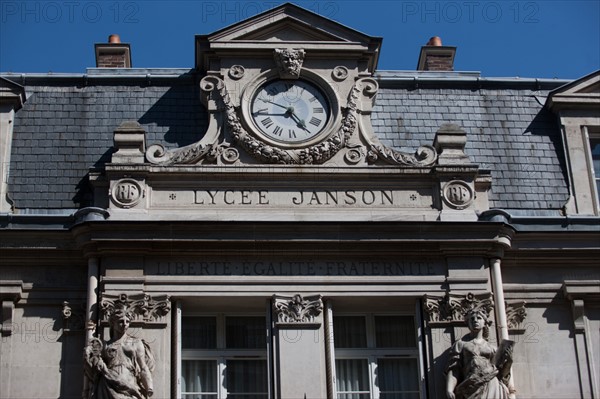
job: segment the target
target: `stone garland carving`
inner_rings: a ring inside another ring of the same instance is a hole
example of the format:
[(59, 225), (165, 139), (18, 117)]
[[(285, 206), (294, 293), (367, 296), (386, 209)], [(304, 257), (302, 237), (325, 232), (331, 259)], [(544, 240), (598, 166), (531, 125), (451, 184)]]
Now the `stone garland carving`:
[(158, 319), (166, 315), (171, 308), (167, 296), (164, 300), (156, 301), (149, 296), (143, 294), (130, 297), (126, 294), (122, 294), (116, 297), (104, 297), (100, 303), (103, 320), (108, 320), (110, 328), (110, 339), (105, 342), (96, 337), (92, 338), (84, 350), (84, 366), (85, 374), (90, 383), (83, 397), (99, 399), (131, 398), (146, 399), (152, 396), (154, 389), (152, 375), (155, 364), (153, 353), (148, 343), (143, 339), (134, 336), (129, 333), (129, 328), (132, 321), (137, 320), (145, 321)]
[(280, 77), (286, 79), (295, 79), (299, 78), (303, 62), (305, 55), (305, 51), (302, 49), (274, 49), (274, 58), (279, 70)]
[(307, 326), (317, 326), (321, 324), (318, 318), (321, 314), (323, 310), (323, 304), (321, 295), (302, 297), (302, 295), (298, 294), (291, 297), (274, 296), (273, 307), (277, 318), (276, 325), (281, 326), (294, 326), (298, 327)]

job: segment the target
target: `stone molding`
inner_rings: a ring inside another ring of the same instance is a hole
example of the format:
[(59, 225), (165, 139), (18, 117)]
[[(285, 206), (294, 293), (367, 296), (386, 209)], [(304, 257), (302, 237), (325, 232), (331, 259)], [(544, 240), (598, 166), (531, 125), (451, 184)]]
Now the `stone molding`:
[(159, 325), (166, 324), (165, 316), (171, 311), (170, 297), (167, 295), (163, 295), (155, 297), (142, 293), (130, 295), (124, 293), (117, 295), (103, 294), (100, 302), (101, 318), (101, 324), (108, 325), (111, 315), (118, 309), (124, 309), (131, 320), (131, 325), (143, 326), (144, 325)]
[(316, 295), (303, 297), (302, 295), (296, 293), (293, 297), (273, 295), (273, 309), (276, 316), (276, 320), (275, 325), (280, 328), (319, 328), (322, 322), (323, 303), (321, 295)]

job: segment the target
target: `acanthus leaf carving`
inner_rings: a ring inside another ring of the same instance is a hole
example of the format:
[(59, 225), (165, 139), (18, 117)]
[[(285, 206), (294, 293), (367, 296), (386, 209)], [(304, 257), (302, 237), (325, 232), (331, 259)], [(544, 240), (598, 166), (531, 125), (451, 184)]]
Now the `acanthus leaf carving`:
[(323, 310), (322, 295), (304, 296), (297, 294), (292, 297), (279, 296), (275, 295), (273, 301), (273, 306), (277, 319), (276, 324), (280, 327), (285, 326), (308, 327), (317, 327), (321, 324), (320, 317)]
[(509, 330), (516, 330), (521, 331), (523, 330), (522, 325), (527, 315), (527, 311), (525, 307), (526, 303), (525, 301), (512, 301), (505, 303), (506, 310), (507, 322)]

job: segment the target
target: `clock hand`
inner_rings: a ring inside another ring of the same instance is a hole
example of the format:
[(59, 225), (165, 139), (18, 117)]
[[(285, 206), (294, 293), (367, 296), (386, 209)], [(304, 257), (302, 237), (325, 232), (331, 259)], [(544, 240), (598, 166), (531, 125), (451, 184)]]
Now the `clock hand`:
[(267, 103), (270, 103), (285, 109), (288, 110), (289, 110), (289, 107), (282, 105), (272, 101), (263, 99), (261, 98), (260, 100)]
[(294, 119), (297, 123), (298, 126), (303, 129), (310, 133), (310, 132), (306, 127), (305, 121), (300, 119), (293, 111), (290, 115), (291, 115), (292, 119)]

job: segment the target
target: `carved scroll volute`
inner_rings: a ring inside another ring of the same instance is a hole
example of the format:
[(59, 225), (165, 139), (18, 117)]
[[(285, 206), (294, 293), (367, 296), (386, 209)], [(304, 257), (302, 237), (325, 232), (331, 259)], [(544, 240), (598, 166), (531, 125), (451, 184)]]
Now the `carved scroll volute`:
[(294, 297), (273, 295), (273, 309), (276, 320), (275, 325), (280, 328), (318, 328), (322, 322), (322, 318), (323, 304), (321, 295), (316, 295), (304, 297), (297, 293)]
[(355, 87), (359, 94), (357, 104), (357, 110), (362, 114), (369, 114), (371, 113), (379, 86), (376, 80), (372, 78), (363, 78), (356, 81)]

